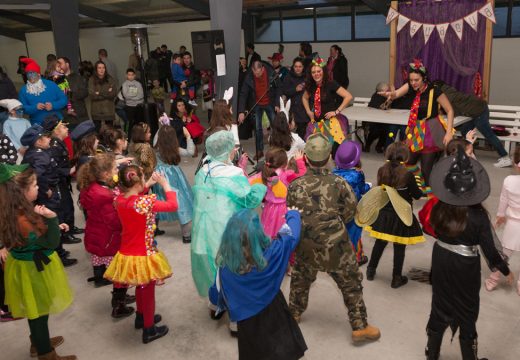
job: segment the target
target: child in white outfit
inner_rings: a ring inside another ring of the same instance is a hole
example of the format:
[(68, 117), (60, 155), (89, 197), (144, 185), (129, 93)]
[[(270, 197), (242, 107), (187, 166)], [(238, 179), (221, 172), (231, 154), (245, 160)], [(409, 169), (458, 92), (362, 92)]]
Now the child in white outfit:
[[(520, 146), (516, 146), (513, 160), (514, 159), (516, 175), (507, 176), (504, 180), (500, 198), (495, 227), (505, 224), (501, 242), (503, 246), (503, 254), (509, 258), (515, 252), (520, 252)], [(497, 287), (500, 279), (500, 272), (493, 272), (485, 282), (486, 290), (491, 291)], [(520, 277), (517, 283), (517, 292), (520, 297)]]

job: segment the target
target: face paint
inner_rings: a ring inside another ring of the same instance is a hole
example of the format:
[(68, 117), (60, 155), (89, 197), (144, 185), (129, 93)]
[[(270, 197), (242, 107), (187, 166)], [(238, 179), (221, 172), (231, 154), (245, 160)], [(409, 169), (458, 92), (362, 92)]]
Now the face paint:
[(27, 74), (27, 78), (33, 80), (31, 79), (35, 79), (37, 78), (39, 74), (35, 72), (28, 72)]

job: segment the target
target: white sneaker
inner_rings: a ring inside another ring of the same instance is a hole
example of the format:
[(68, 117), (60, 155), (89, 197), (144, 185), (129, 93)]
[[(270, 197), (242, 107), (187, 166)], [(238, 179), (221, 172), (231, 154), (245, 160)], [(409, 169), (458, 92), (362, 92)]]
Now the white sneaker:
[(188, 104), (192, 105), (190, 106), (195, 106), (195, 107), (199, 105), (194, 101), (196, 100), (189, 100)]
[(509, 156), (506, 156), (499, 158), (495, 164), (494, 165), (495, 167), (500, 168), (508, 167), (512, 166), (512, 161)]

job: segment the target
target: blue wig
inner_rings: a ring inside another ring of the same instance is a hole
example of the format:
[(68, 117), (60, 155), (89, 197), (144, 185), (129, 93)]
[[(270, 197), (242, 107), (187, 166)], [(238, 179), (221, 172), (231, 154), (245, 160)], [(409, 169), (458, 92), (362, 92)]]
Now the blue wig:
[(243, 274), (249, 272), (254, 266), (260, 271), (266, 267), (267, 263), (263, 255), (264, 250), (270, 245), (270, 238), (265, 234), (258, 215), (253, 209), (242, 209), (233, 215), (227, 224), (223, 234), (220, 247), (216, 257), (216, 264), (220, 267), (227, 267), (232, 273)]

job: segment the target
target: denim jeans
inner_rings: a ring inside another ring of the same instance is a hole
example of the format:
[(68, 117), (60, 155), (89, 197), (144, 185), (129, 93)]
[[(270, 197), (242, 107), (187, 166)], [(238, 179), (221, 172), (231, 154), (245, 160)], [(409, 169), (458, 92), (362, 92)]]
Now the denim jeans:
[(478, 130), (484, 137), (495, 149), (498, 153), (500, 157), (504, 157), (508, 154), (504, 147), (493, 131), (490, 124), (489, 120), (490, 114), (487, 104), (484, 112), (476, 117), (475, 117), (470, 121), (460, 126), (459, 129), (461, 133), (464, 138), (469, 131), (476, 127)]
[(256, 150), (260, 152), (260, 151), (264, 152), (263, 151), (264, 146), (263, 141), (262, 116), (264, 111), (266, 112), (270, 125), (275, 115), (274, 107), (271, 105), (257, 105), (254, 111), (255, 120), (256, 128), (256, 135), (255, 139), (256, 145)]

